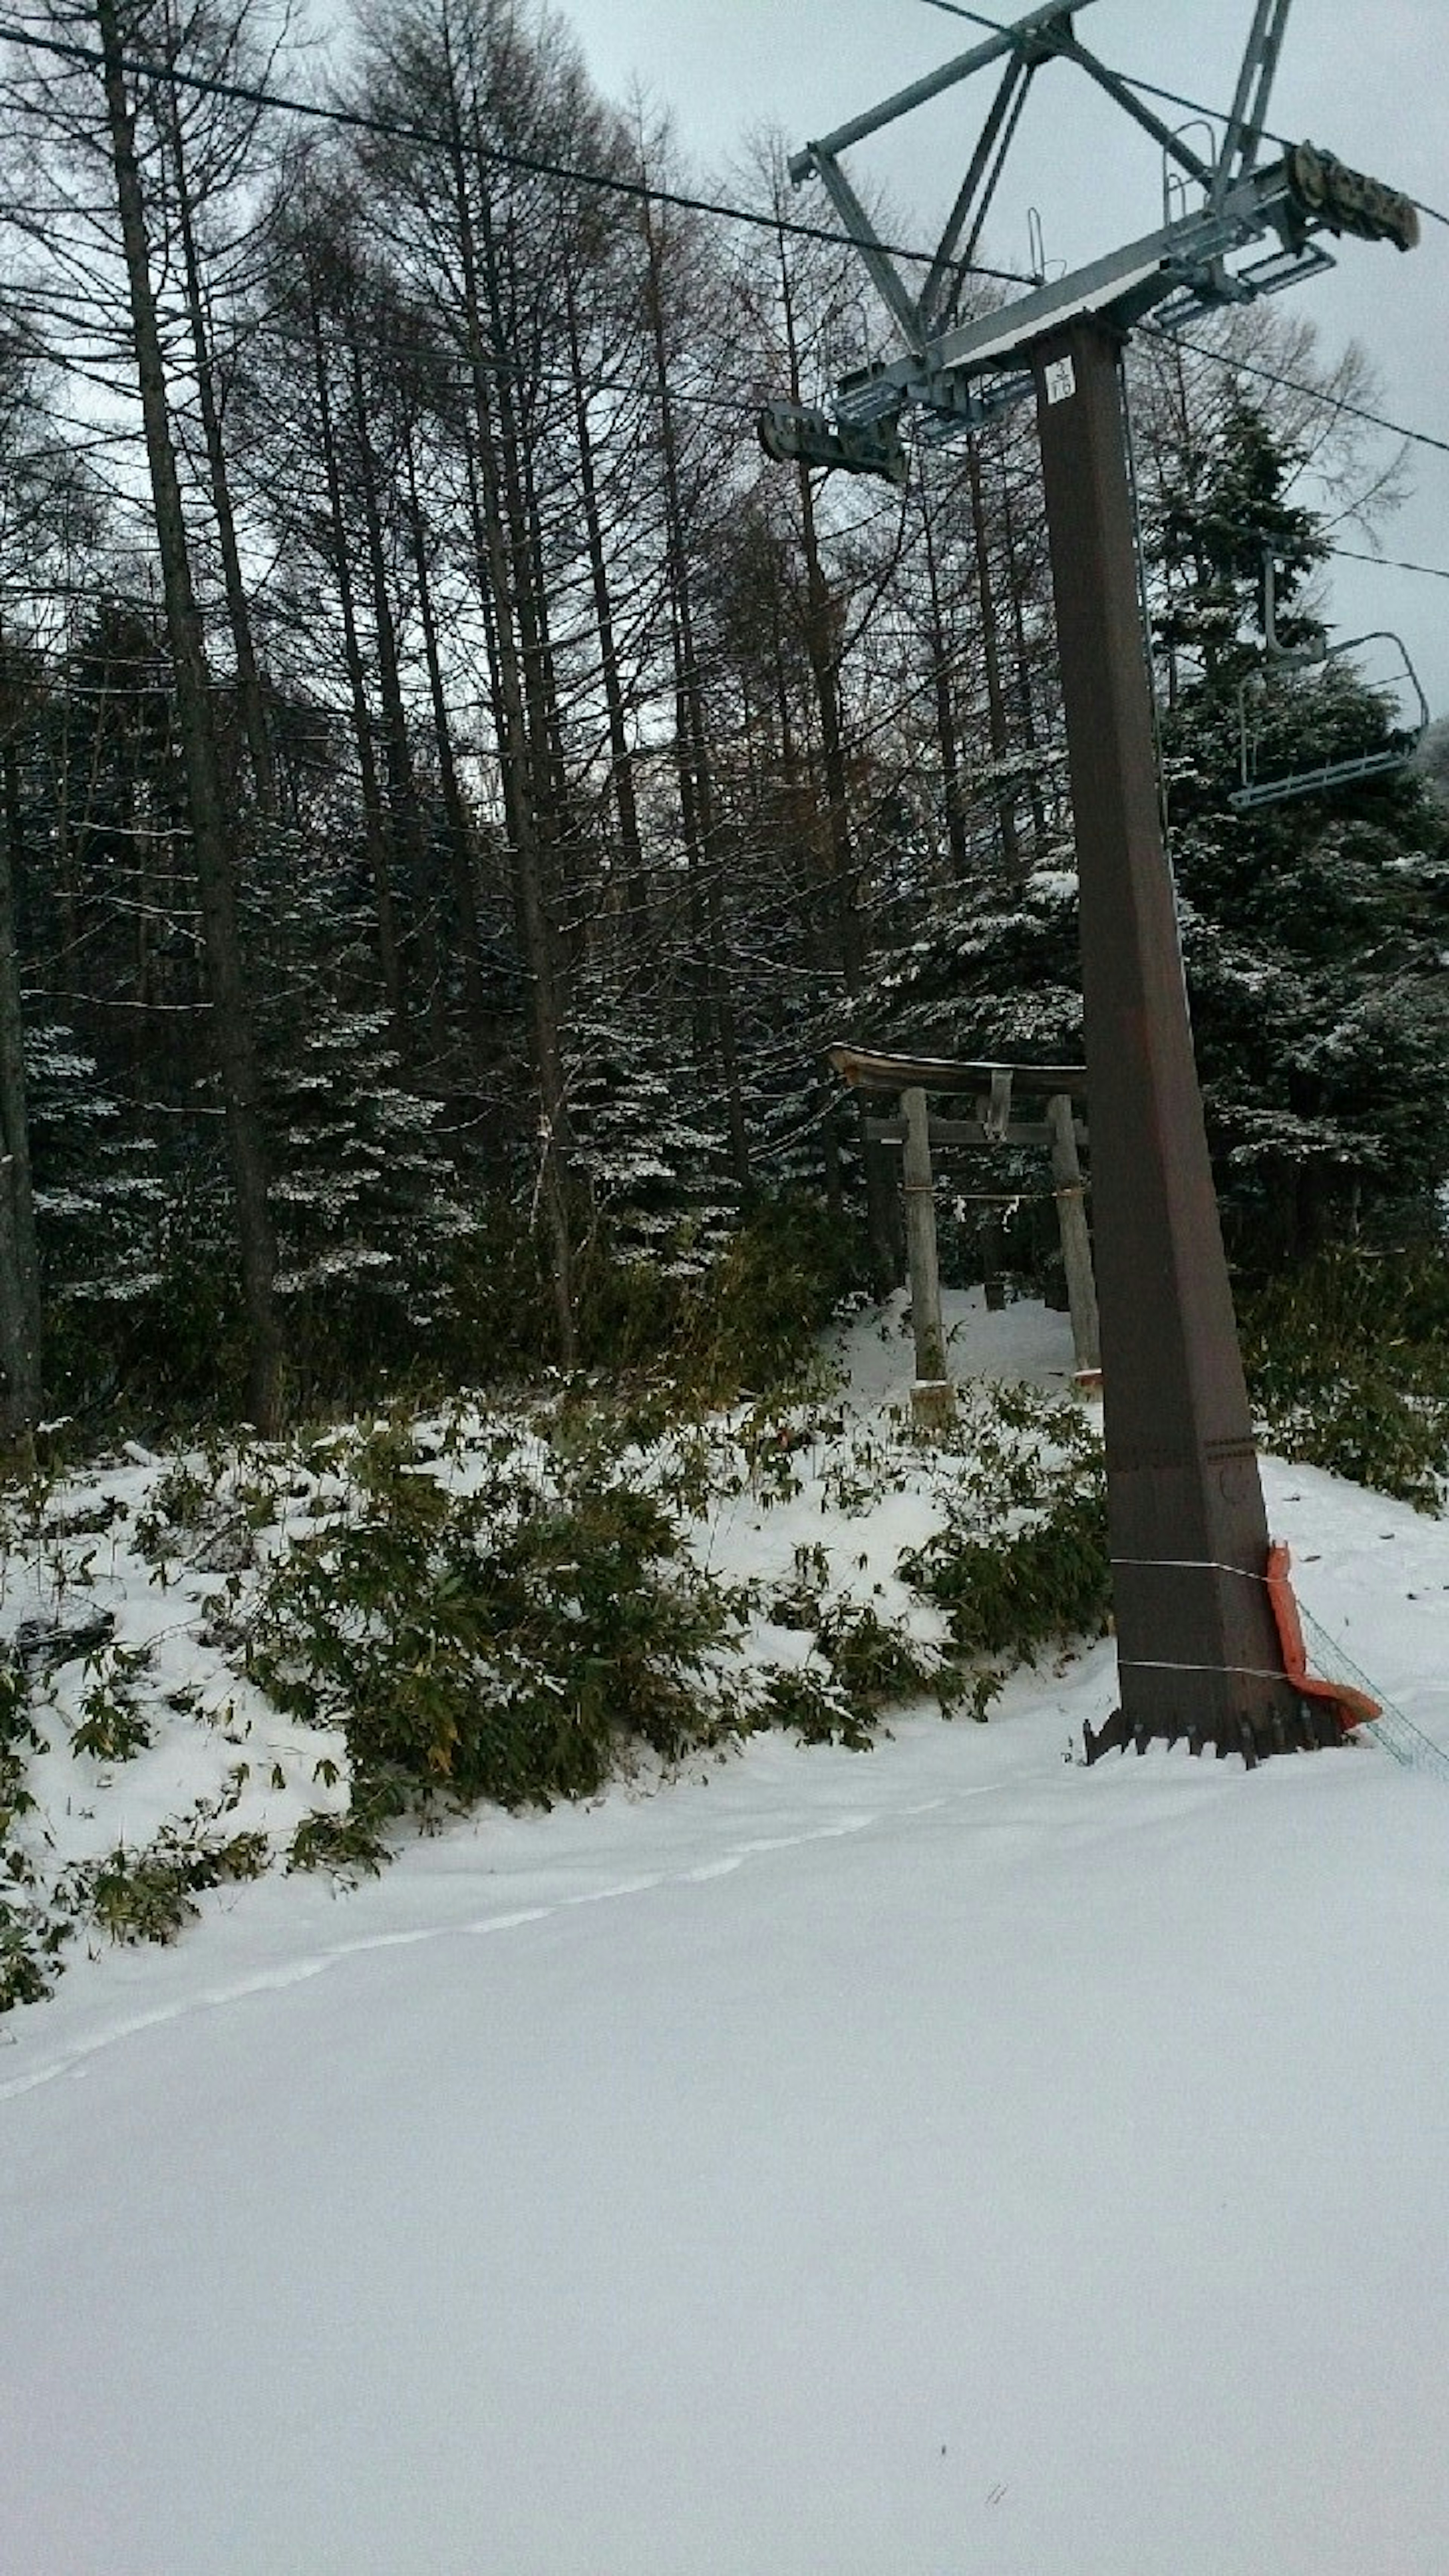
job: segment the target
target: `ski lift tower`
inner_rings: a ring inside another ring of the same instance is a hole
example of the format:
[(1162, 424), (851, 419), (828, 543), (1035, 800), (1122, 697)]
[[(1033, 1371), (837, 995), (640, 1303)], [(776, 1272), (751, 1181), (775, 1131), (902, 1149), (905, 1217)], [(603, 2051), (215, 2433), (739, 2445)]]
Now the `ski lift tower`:
[[(1307, 143), (1261, 162), (1268, 101), (1291, 0), (1257, 0), (1231, 110), (1211, 160), (1166, 126), (1078, 36), (1075, 23), (1094, 0), (1050, 0), (791, 158), (792, 180), (819, 179), (854, 242), (905, 346), (838, 386), (833, 416), (775, 403), (759, 416), (760, 437), (771, 456), (905, 480), (904, 422), (927, 443), (949, 442), (1018, 400), (1034, 398), (1040, 434), (1076, 834), (1109, 1512), (1122, 1707), (1088, 1749), (1161, 1737), (1258, 1757), (1340, 1735), (1289, 1682), (1265, 1584), (1269, 1540), (1188, 1021), (1176, 916), (1159, 811), (1147, 645), (1141, 620), (1121, 363), (1127, 337), (1148, 313), (1167, 331), (1202, 312), (1276, 292), (1333, 265), (1322, 236), (1352, 234), (1412, 248), (1419, 226), (1412, 202)], [(1075, 66), (1157, 141), (1171, 172), (1176, 207), (1159, 229), (994, 311), (960, 319), (961, 296), (1026, 94), (1047, 65)], [(990, 66), (1000, 67), (994, 96), (924, 287), (908, 287), (840, 164), (843, 152)]]

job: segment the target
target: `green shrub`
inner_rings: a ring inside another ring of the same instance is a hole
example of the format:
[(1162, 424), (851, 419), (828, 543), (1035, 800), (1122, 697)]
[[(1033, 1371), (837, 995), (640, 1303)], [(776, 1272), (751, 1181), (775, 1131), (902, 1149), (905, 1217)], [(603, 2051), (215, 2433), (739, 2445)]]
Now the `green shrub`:
[(954, 1649), (962, 1657), (1006, 1655), (1023, 1662), (1042, 1646), (1105, 1633), (1112, 1602), (1104, 1503), (1097, 1493), (1066, 1493), (1055, 1502), (1044, 1518), (1007, 1539), (975, 1540), (957, 1522), (902, 1560), (902, 1572), (947, 1614)]
[(1336, 1247), (1240, 1296), (1244, 1354), (1252, 1394), (1268, 1443), (1289, 1458), (1319, 1466), (1429, 1511), (1440, 1510), (1449, 1469), (1449, 1266), (1441, 1240), (1387, 1249), (1355, 1244)]
[(852, 1704), (837, 1684), (804, 1668), (771, 1668), (757, 1723), (792, 1728), (804, 1743), (814, 1745), (841, 1744), (852, 1750), (869, 1750), (873, 1742), (872, 1722)]
[(46, 1915), (43, 1908), (9, 1894), (0, 1894), (0, 2013), (42, 2000), (52, 1991), (51, 1969), (65, 1929)]
[(885, 1623), (873, 1607), (839, 1599), (822, 1614), (816, 1633), (817, 1646), (827, 1661), (836, 1685), (860, 1717), (869, 1718), (886, 1706), (924, 1695), (939, 1687), (942, 1677), (940, 1659), (914, 1641), (902, 1626)]
[(191, 1817), (166, 1825), (151, 1845), (135, 1851), (122, 1843), (94, 1862), (74, 1865), (62, 1881), (62, 1900), (75, 1915), (92, 1921), (119, 1944), (169, 1943), (196, 1912), (195, 1894), (221, 1884), (255, 1878), (268, 1867), (269, 1851), (266, 1834), (253, 1830), (226, 1836), (207, 1831), (220, 1809), (202, 1806)]
[[(946, 1495), (946, 1523), (920, 1548), (903, 1553), (900, 1574), (946, 1613), (954, 1654), (963, 1659), (1004, 1656), (1011, 1662), (1028, 1661), (1041, 1647), (1105, 1632), (1110, 1615), (1111, 1585), (1102, 1458), (1095, 1432), (1074, 1403), (1045, 1398), (1026, 1387), (998, 1387), (963, 1408), (954, 1436), (974, 1452), (970, 1473)], [(969, 1695), (978, 1716), (1000, 1680), (994, 1674)]]
[(287, 1858), (287, 1872), (327, 1870), (339, 1879), (353, 1880), (360, 1875), (377, 1874), (391, 1856), (380, 1829), (390, 1802), (375, 1797), (360, 1804), (355, 1796), (346, 1814), (316, 1809), (301, 1821), (294, 1834)]
[(814, 1361), (817, 1336), (862, 1277), (860, 1250), (854, 1235), (832, 1218), (824, 1203), (797, 1192), (758, 1202), (730, 1246), (687, 1297), (674, 1359), (682, 1374), (702, 1391), (725, 1396), (746, 1388), (765, 1390), (802, 1375)]
[(25, 1782), (28, 1752), (45, 1748), (32, 1716), (29, 1680), (21, 1663), (0, 1654), (0, 1846), (15, 1817), (31, 1809), (35, 1802)]
[(587, 1248), (576, 1277), (577, 1321), (580, 1357), (586, 1367), (628, 1373), (652, 1368), (677, 1345), (688, 1304), (689, 1281), (660, 1263), (642, 1257), (619, 1258), (605, 1234), (598, 1235)]
[(86, 1754), (101, 1762), (125, 1761), (148, 1748), (153, 1740), (149, 1722), (134, 1700), (135, 1679), (151, 1664), (151, 1649), (145, 1645), (131, 1650), (111, 1644), (89, 1659), (90, 1677), (81, 1699), (81, 1717), (71, 1738), (71, 1755)]
[(578, 1470), (566, 1459), (542, 1467), (518, 1444), (494, 1460), (479, 1490), (450, 1495), (414, 1457), (374, 1450), (362, 1462), (360, 1516), (299, 1540), (269, 1580), (251, 1653), (253, 1673), (278, 1702), (311, 1722), (343, 1725), (355, 1776), (365, 1790), (392, 1783), (415, 1800), (442, 1792), (464, 1803), (487, 1797), (511, 1808), (596, 1791), (631, 1738), (675, 1759), (703, 1726), (691, 1677), (728, 1622), (727, 1599), (709, 1579), (680, 1561), (677, 1530), (659, 1501), (591, 1456)]

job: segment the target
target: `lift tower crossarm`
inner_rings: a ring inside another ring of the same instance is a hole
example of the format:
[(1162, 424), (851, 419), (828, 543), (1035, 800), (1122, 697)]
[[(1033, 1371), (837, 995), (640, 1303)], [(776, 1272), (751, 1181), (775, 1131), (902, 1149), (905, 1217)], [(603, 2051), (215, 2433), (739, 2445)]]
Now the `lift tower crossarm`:
[[(1092, 0), (1047, 0), (1026, 17), (791, 157), (787, 168), (794, 184), (815, 175), (823, 185), (909, 349), (920, 358), (939, 315), (940, 298), (961, 236), (983, 178), (987, 182), (972, 234), (973, 247), (1001, 165), (987, 172), (1003, 124), (1008, 141), (1036, 65), (1060, 49), (1064, 31), (1069, 37), (1073, 10), (1092, 5)], [(887, 251), (838, 159), (845, 149), (995, 61), (1006, 58), (1009, 68), (919, 296), (913, 294)], [(1201, 165), (1193, 172), (1206, 185), (1210, 174)]]
[(973, 372), (1011, 358), (1052, 327), (1080, 312), (1098, 311), (1109, 305), (1124, 328), (1228, 253), (1264, 237), (1290, 203), (1289, 181), (1281, 164), (1241, 181), (1216, 212), (1206, 209), (1176, 221), (998, 309), (961, 324), (915, 349), (914, 355), (885, 366), (871, 381), (875, 388), (895, 381), (903, 392), (921, 390), (922, 363), (934, 378), (959, 369)]
[(789, 175), (798, 185), (818, 167), (820, 156), (833, 157), (987, 65), (1011, 53), (1030, 52), (1035, 37), (1090, 4), (1093, 0), (1046, 0), (1043, 4), (995, 36), (962, 54), (826, 136), (808, 144), (788, 161)]

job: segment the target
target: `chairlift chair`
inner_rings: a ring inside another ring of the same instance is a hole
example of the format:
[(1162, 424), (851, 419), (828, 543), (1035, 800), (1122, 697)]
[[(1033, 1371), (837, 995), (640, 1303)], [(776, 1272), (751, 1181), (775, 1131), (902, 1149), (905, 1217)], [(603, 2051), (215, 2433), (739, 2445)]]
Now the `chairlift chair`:
[(1265, 652), (1268, 672), (1326, 666), (1378, 641), (1390, 645), (1399, 657), (1399, 667), (1383, 685), (1399, 692), (1410, 691), (1417, 704), (1417, 721), (1410, 721), (1396, 745), (1371, 752), (1328, 759), (1307, 767), (1264, 777), (1258, 773), (1258, 729), (1253, 720), (1252, 703), (1272, 682), (1260, 674), (1243, 681), (1239, 691), (1240, 783), (1227, 799), (1233, 810), (1240, 812), (1367, 781), (1403, 770), (1412, 759), (1429, 721), (1427, 700), (1403, 639), (1391, 630), (1372, 630), (1337, 644), (1290, 650), (1278, 640), (1275, 611), (1275, 561), (1264, 553)]

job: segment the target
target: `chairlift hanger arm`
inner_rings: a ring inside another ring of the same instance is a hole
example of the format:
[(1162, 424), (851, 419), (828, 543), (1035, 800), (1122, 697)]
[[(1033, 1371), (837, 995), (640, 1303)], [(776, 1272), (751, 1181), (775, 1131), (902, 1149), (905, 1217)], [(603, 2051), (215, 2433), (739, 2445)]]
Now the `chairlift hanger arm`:
[(1279, 668), (1311, 666), (1324, 660), (1328, 652), (1326, 640), (1316, 647), (1292, 648), (1280, 639), (1277, 621), (1277, 558), (1271, 548), (1265, 548), (1263, 556), (1263, 602), (1264, 648), (1269, 663)]
[(1407, 687), (1413, 691), (1418, 710), (1417, 722), (1411, 722), (1404, 730), (1414, 735), (1413, 749), (1429, 726), (1429, 706), (1419, 675), (1402, 637), (1393, 630), (1370, 630), (1328, 648), (1327, 659), (1333, 659), (1358, 650), (1367, 643), (1382, 642), (1392, 645), (1401, 657), (1403, 670), (1383, 684), (1385, 695), (1391, 687)]
[(1212, 180), (1211, 203), (1219, 208), (1235, 180), (1247, 174), (1255, 163), (1292, 0), (1257, 0), (1253, 25), (1245, 49), (1234, 102)]

